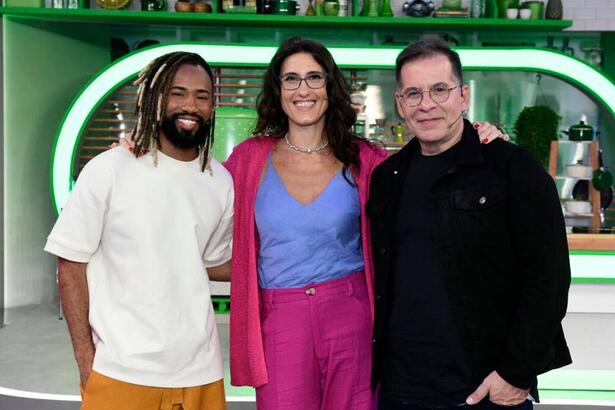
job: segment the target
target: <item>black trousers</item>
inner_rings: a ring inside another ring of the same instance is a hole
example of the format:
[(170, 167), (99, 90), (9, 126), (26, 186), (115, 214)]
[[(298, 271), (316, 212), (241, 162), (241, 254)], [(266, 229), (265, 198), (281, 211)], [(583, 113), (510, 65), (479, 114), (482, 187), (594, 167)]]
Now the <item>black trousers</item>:
[(495, 404), (491, 402), (486, 398), (476, 405), (471, 405), (463, 404), (458, 406), (446, 407), (429, 407), (419, 406), (402, 402), (393, 401), (380, 397), (379, 401), (378, 410), (507, 410), (533, 410), (533, 405), (532, 401), (528, 400), (518, 405), (512, 406), (504, 406)]

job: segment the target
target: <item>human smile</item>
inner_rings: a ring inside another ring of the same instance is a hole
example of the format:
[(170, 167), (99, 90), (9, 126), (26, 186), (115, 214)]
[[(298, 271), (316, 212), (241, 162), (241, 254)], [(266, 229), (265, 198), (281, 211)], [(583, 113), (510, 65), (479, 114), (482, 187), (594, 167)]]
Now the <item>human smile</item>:
[(417, 119), (417, 121), (420, 125), (425, 126), (431, 126), (435, 124), (441, 120), (441, 118), (439, 117), (429, 117), (431, 118), (427, 118)]
[(176, 121), (176, 123), (179, 129), (183, 130), (190, 131), (194, 130), (198, 125), (199, 123), (199, 119), (198, 117), (190, 116), (179, 116)]
[(315, 100), (299, 100), (301, 101), (296, 101), (292, 103), (297, 107), (301, 109), (308, 109), (312, 107), (313, 107), (316, 102)]

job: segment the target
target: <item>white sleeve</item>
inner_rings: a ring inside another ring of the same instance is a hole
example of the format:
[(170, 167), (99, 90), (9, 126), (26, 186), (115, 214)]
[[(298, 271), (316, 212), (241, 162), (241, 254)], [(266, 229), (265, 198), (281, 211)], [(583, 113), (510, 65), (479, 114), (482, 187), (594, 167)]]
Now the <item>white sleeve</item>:
[(203, 257), (205, 267), (212, 267), (221, 265), (231, 259), (233, 230), (234, 204), (234, 192), (232, 184), (227, 192), (224, 211), (221, 218), (206, 247)]
[(44, 250), (63, 258), (74, 262), (87, 263), (99, 247), (108, 209), (112, 182), (111, 176), (112, 172), (107, 162), (96, 158), (86, 165), (80, 174), (72, 192), (52, 230), (48, 237)]

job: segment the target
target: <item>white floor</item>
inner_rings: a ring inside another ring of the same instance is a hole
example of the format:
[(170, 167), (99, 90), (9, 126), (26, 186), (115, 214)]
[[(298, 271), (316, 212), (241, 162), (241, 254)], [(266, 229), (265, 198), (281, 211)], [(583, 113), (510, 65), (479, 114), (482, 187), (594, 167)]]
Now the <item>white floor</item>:
[[(77, 400), (79, 395), (78, 374), (65, 321), (59, 319), (59, 312), (53, 306), (31, 306), (5, 310), (5, 327), (0, 328), (0, 410), (19, 410), (34, 409), (49, 410), (78, 409), (78, 403), (70, 400)], [(239, 389), (227, 386), (227, 398), (229, 402), (229, 410), (238, 409), (246, 410), (255, 408), (252, 389), (246, 388)], [(217, 315), (218, 327), (221, 340), (225, 369), (228, 376), (228, 315)], [(16, 395), (32, 396), (32, 392), (47, 395), (60, 395), (73, 397), (45, 396), (38, 396), (59, 399), (65, 399), (39, 406), (33, 400), (9, 398)], [(240, 393), (236, 397), (231, 395)]]
[[(58, 319), (59, 313), (55, 306), (33, 306), (5, 310), (5, 326), (0, 329), (0, 410), (74, 410), (78, 408), (78, 398), (78, 374), (65, 321)], [(566, 369), (576, 370), (587, 369), (615, 371), (615, 309), (608, 306), (597, 311), (593, 309), (602, 298), (612, 304), (615, 299), (615, 285), (575, 285), (572, 290), (568, 315), (564, 321), (564, 330), (575, 362)], [(230, 410), (242, 410), (255, 409), (253, 391), (249, 388), (234, 388), (227, 385), (226, 392)], [(217, 315), (218, 324), (228, 384), (228, 315)], [(21, 392), (70, 396), (68, 400), (40, 403), (42, 401), (11, 397)], [(556, 410), (561, 410), (567, 406), (558, 405)], [(553, 408), (553, 406), (540, 406), (544, 408)]]

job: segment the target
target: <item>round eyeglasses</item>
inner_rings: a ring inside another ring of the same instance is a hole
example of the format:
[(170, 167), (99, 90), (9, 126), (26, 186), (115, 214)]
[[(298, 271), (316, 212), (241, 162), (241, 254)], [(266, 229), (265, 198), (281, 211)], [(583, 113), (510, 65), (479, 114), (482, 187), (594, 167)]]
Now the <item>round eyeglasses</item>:
[(283, 89), (290, 91), (298, 89), (303, 81), (304, 81), (309, 88), (313, 89), (317, 89), (321, 88), (325, 85), (327, 78), (327, 73), (313, 72), (315, 73), (308, 73), (305, 77), (301, 77), (295, 74), (286, 74), (279, 77), (280, 82)]
[(447, 101), (450, 95), (450, 92), (455, 89), (462, 86), (461, 83), (452, 87), (449, 87), (445, 84), (436, 84), (428, 90), (422, 90), (414, 88), (408, 89), (401, 94), (398, 94), (402, 100), (404, 104), (410, 107), (415, 107), (422, 103), (424, 93), (428, 92), (431, 100), (436, 103), (443, 103)]

